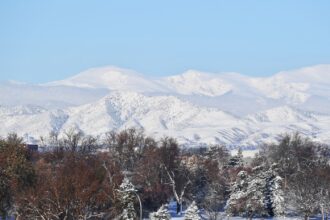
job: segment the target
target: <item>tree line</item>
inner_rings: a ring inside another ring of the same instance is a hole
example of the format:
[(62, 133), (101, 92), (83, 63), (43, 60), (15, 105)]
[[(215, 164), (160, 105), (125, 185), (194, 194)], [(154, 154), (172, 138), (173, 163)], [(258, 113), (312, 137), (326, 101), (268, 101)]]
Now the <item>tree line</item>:
[(229, 216), (257, 217), (284, 216), (291, 214), (303, 216), (307, 219), (314, 214), (322, 213), (323, 218), (327, 218), (330, 208), (330, 150), (328, 146), (313, 142), (297, 134), (283, 136), (278, 144), (266, 144), (260, 147), (259, 153), (249, 162), (244, 161), (241, 149), (236, 155), (231, 155), (226, 146), (212, 145), (184, 151), (172, 137), (165, 137), (157, 140), (136, 129), (128, 129), (118, 132), (109, 132), (101, 142), (96, 138), (71, 129), (61, 138), (54, 132), (47, 138), (41, 138), (44, 143), (51, 146), (47, 151), (34, 152), (26, 148), (22, 138), (13, 133), (0, 140), (0, 216), (4, 217), (8, 215), (14, 216), (18, 219), (56, 219), (60, 220), (81, 219), (138, 219), (140, 215), (154, 219), (161, 213), (166, 213), (166, 204), (172, 199), (176, 200), (178, 213), (182, 212), (183, 206), (192, 205), (189, 210), (200, 210), (211, 219), (217, 219), (223, 211)]

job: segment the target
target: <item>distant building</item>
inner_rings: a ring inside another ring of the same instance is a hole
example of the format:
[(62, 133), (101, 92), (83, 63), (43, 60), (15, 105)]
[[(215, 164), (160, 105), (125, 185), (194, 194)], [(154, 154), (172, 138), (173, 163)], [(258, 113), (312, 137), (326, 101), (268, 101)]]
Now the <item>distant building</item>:
[(32, 152), (37, 152), (38, 150), (38, 145), (36, 144), (25, 144), (25, 148)]

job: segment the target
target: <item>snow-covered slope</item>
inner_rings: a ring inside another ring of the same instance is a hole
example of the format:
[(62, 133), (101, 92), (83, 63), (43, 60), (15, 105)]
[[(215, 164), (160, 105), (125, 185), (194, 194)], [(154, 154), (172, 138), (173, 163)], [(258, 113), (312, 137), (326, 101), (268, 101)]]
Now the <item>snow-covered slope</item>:
[(283, 133), (299, 132), (318, 141), (325, 142), (330, 141), (330, 65), (319, 65), (291, 71), (281, 72), (270, 77), (260, 78), (249, 77), (236, 73), (208, 73), (191, 70), (180, 75), (157, 78), (149, 78), (133, 71), (114, 67), (107, 67), (91, 69), (70, 78), (41, 85), (35, 85), (12, 83), (0, 83), (0, 135), (5, 135), (9, 132), (14, 132), (37, 139), (41, 136), (45, 136), (51, 131), (63, 132), (74, 127), (88, 134), (101, 135), (110, 130), (134, 127), (142, 128), (148, 134), (160, 137), (169, 135), (177, 138), (180, 143), (195, 146), (199, 144), (210, 143), (226, 144), (233, 147), (238, 146), (254, 147), (264, 142), (274, 141)]
[(63, 108), (68, 107), (74, 105), (80, 105), (95, 101), (101, 98), (110, 92), (106, 89), (100, 88), (96, 89), (73, 87), (58, 85), (60, 86), (47, 86), (26, 84), (22, 83), (8, 82), (0, 82), (0, 105), (14, 106), (19, 105), (37, 105), (41, 106), (45, 108)]
[(199, 95), (212, 96), (212, 97), (216, 96), (220, 96), (228, 92), (232, 89), (232, 85), (214, 75), (200, 72), (192, 70), (190, 70), (180, 75), (167, 77), (163, 79), (163, 84), (167, 87), (172, 91), (176, 93), (187, 95)]
[(112, 90), (130, 91), (143, 92), (165, 92), (164, 88), (155, 81), (147, 78), (140, 74), (132, 70), (124, 69), (116, 67), (111, 66), (107, 67), (97, 68), (90, 69), (72, 77), (64, 80), (52, 82), (45, 84), (49, 86), (57, 86), (61, 85), (77, 87), (88, 88), (106, 88)]

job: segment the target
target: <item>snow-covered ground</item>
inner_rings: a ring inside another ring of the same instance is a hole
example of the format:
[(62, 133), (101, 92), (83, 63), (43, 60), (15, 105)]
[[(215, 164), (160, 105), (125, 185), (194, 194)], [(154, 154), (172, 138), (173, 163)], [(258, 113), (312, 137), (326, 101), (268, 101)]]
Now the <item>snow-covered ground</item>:
[(150, 78), (134, 71), (113, 67), (106, 67), (90, 69), (70, 78), (59, 81), (36, 85), (14, 82), (0, 83), (0, 135), (4, 136), (9, 132), (16, 132), (30, 140), (35, 140), (42, 136), (47, 136), (51, 130), (62, 133), (72, 128), (77, 128), (87, 134), (101, 135), (110, 130), (135, 127), (144, 129), (147, 134), (157, 137), (168, 135), (177, 138), (180, 143), (192, 146), (203, 144), (225, 144), (233, 149), (238, 146), (242, 146), (247, 150), (252, 150), (259, 144), (276, 141), (282, 133), (298, 132), (311, 138), (316, 141), (325, 142), (330, 142), (330, 65), (319, 65), (295, 70), (277, 73), (270, 77), (258, 78), (249, 77), (236, 73), (208, 73), (192, 70), (179, 75), (157, 78)]
[[(263, 218), (259, 217), (261, 218), (252, 218), (254, 219), (258, 219), (263, 220), (263, 219), (280, 220), (298, 220), (305, 219), (302, 217), (281, 217), (267, 218)], [(218, 219), (219, 220), (247, 220), (247, 218), (239, 217), (226, 216), (225, 214), (221, 213)], [(175, 220), (183, 220), (184, 218), (183, 216), (179, 217), (180, 216), (175, 216), (170, 219)], [(310, 220), (321, 220), (321, 217), (319, 216), (317, 217), (310, 217)], [(202, 217), (206, 220), (207, 220), (207, 217), (205, 216)]]
[[(176, 220), (183, 220), (184, 218), (184, 213), (183, 211), (182, 215), (177, 215), (176, 212), (176, 204), (173, 200), (172, 202), (170, 202), (168, 207), (171, 215), (171, 219)], [(221, 220), (245, 220), (248, 218), (238, 217), (234, 217), (226, 215), (226, 213), (222, 212), (218, 214), (220, 215), (219, 216), (218, 219)], [(253, 218), (256, 219), (264, 219), (281, 220), (299, 220), (304, 218), (300, 217), (296, 216), (298, 217), (283, 217), (265, 218)], [(318, 220), (322, 218), (319, 216), (316, 217), (311, 217), (310, 220)], [(208, 219), (206, 215), (202, 213), (201, 212), (203, 219), (207, 220)]]

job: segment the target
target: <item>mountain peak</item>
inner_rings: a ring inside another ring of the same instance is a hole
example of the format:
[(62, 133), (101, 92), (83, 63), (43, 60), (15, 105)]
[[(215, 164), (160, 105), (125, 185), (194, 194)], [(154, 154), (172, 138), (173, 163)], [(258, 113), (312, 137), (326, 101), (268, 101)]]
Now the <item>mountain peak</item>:
[(282, 71), (274, 75), (274, 78), (286, 80), (291, 81), (296, 81), (312, 83), (323, 83), (325, 82), (330, 83), (330, 64), (322, 64), (318, 65), (312, 66), (286, 71)]
[(178, 76), (181, 76), (185, 78), (195, 78), (208, 77), (212, 74), (196, 70), (191, 69), (189, 70), (188, 70), (182, 74)]
[(152, 92), (160, 90), (159, 86), (152, 80), (132, 70), (111, 66), (105, 66), (107, 67), (96, 68), (92, 68), (82, 72), (74, 76), (67, 79), (50, 83), (48, 85), (54, 86), (55, 85), (62, 85), (78, 87), (97, 88), (106, 88), (110, 90), (134, 91), (137, 92)]
[(90, 76), (91, 77), (109, 77), (128, 76), (140, 76), (142, 75), (136, 72), (136, 71), (129, 69), (122, 68), (114, 66), (105, 66), (103, 67), (97, 67), (88, 69), (72, 77), (71, 78), (71, 79)]
[(124, 83), (130, 78), (141, 78), (141, 75), (136, 72), (132, 70), (117, 67), (113, 66), (104, 66), (106, 67), (91, 68), (67, 79), (62, 80), (49, 83), (48, 85), (62, 85), (82, 87), (95, 87), (108, 88), (110, 84), (120, 83)]

